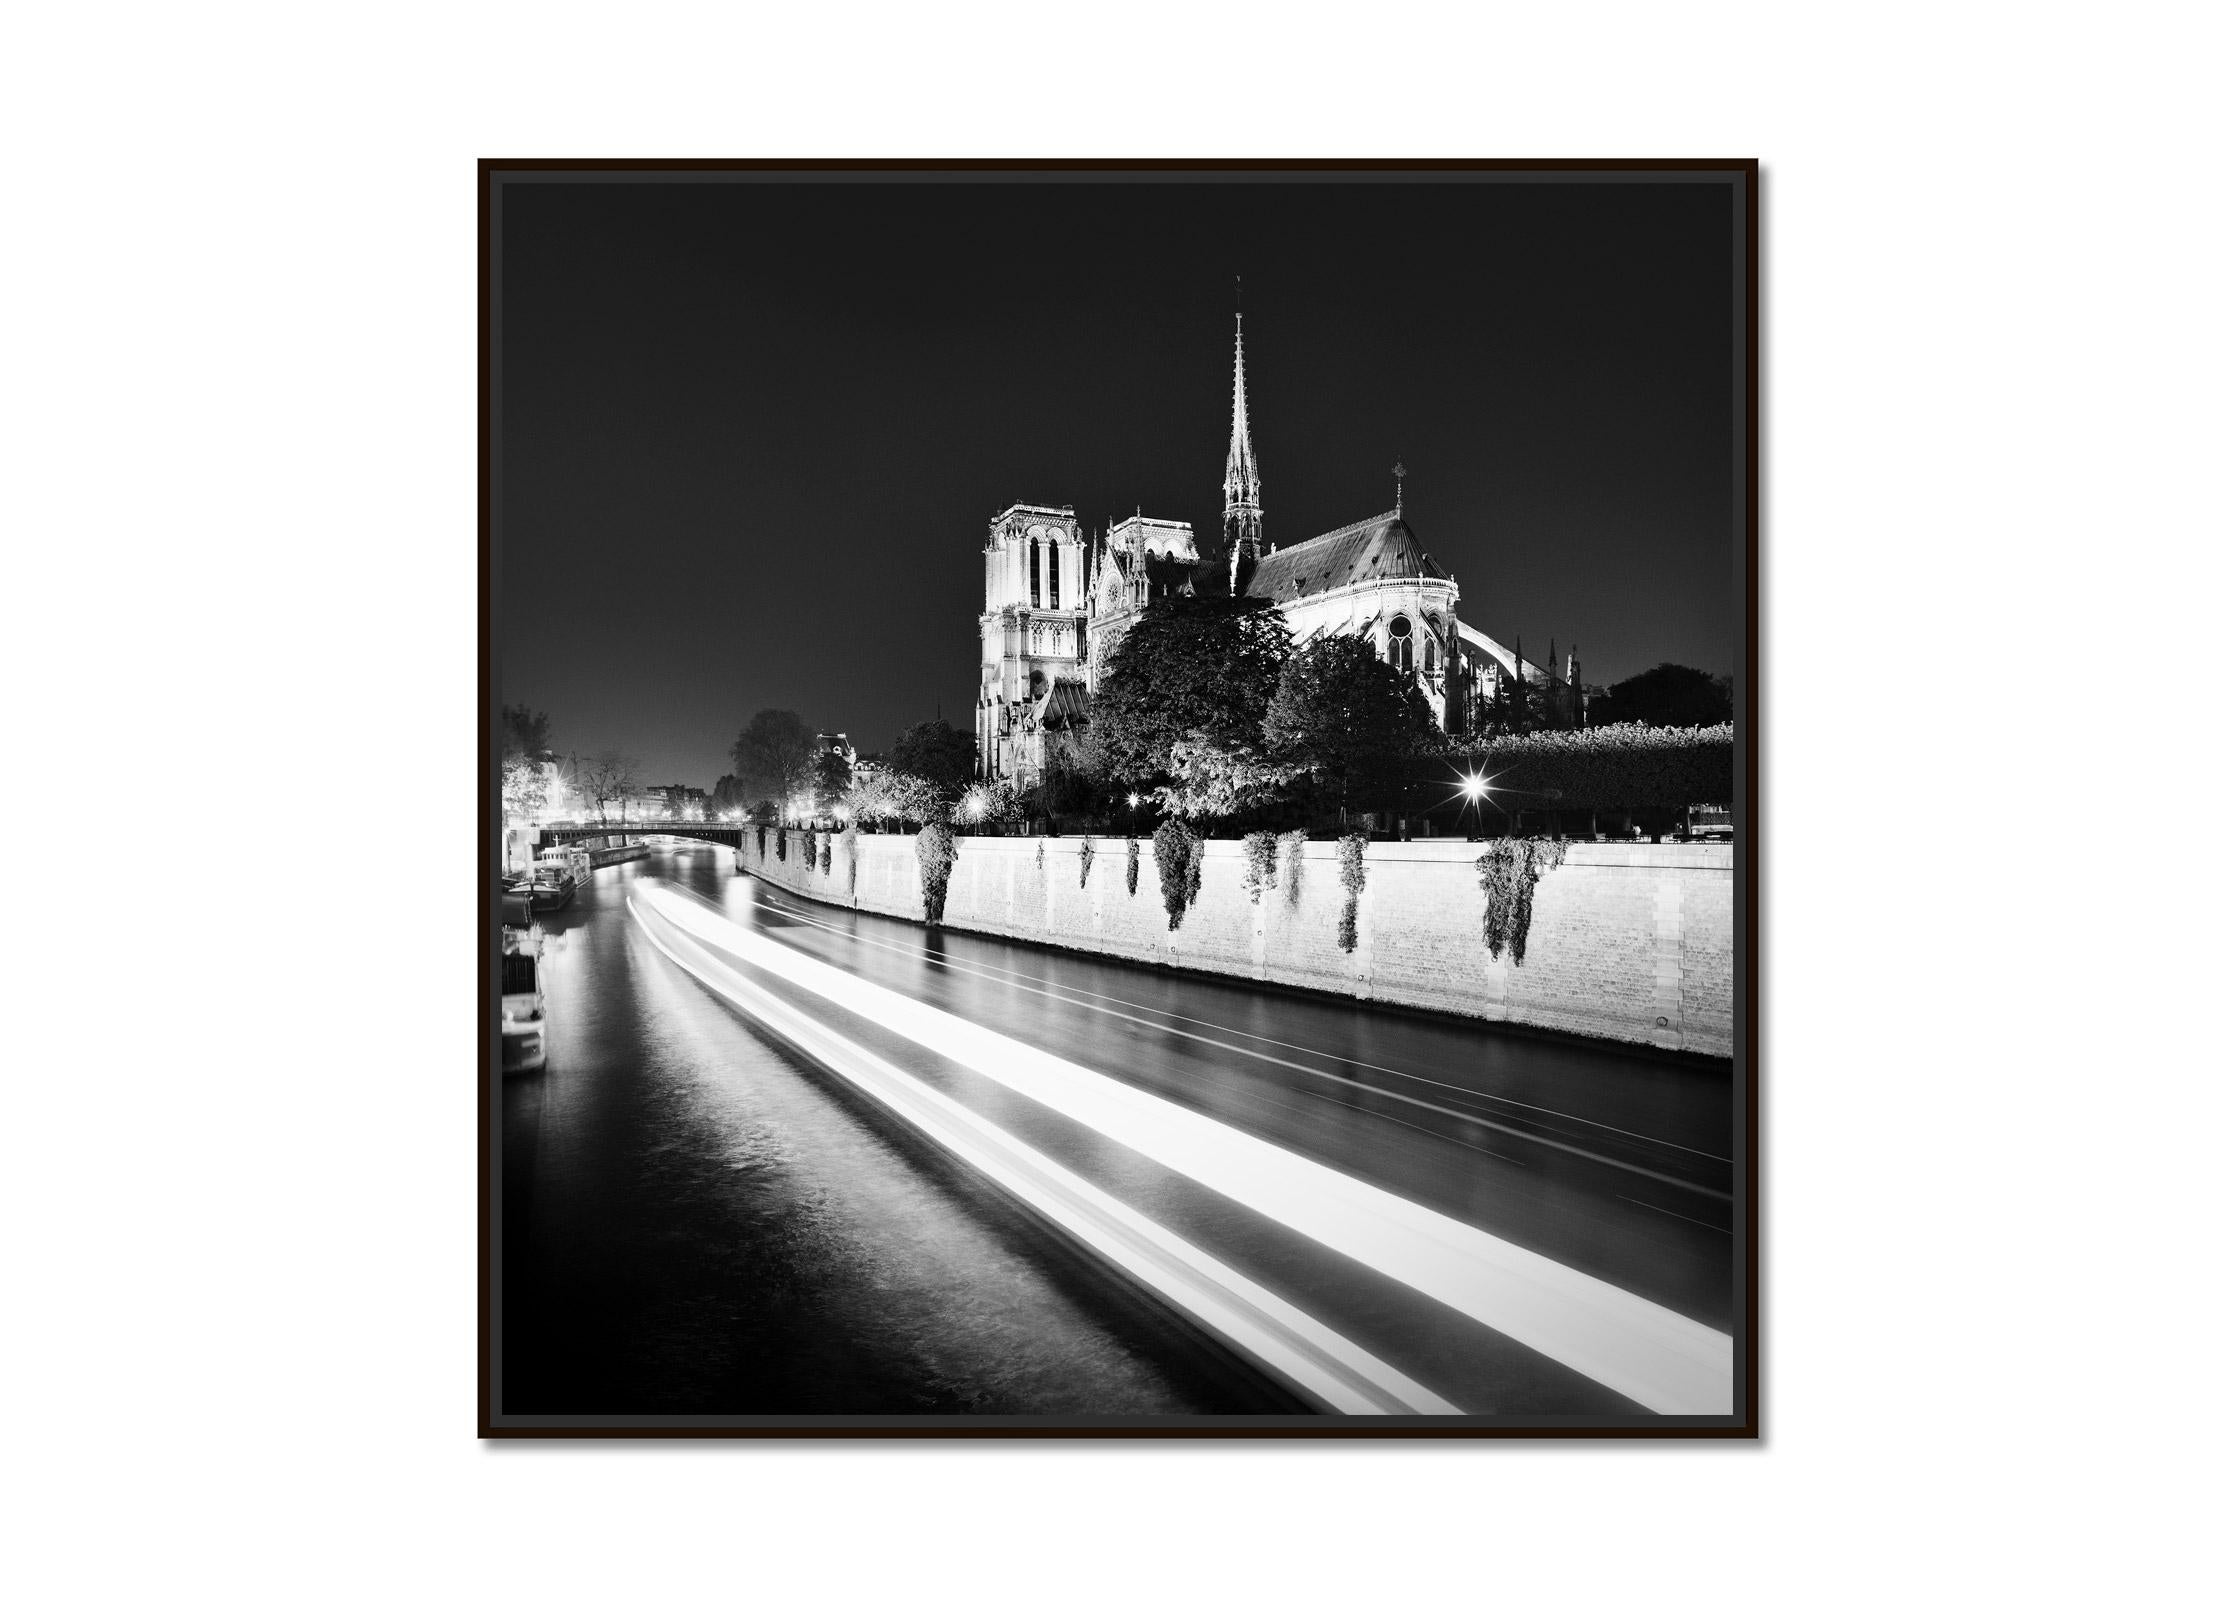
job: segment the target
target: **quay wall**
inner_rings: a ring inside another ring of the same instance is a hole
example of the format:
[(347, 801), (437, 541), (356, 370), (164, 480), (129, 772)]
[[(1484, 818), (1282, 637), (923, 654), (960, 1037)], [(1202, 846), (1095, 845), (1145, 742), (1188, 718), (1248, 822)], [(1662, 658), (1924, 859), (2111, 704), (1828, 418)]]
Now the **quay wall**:
[[(1136, 892), (1126, 886), (1127, 840), (1097, 835), (1083, 882), (1080, 835), (1042, 838), (959, 838), (943, 921), (947, 926), (1153, 964), (1710, 1055), (1732, 1056), (1735, 989), (1731, 844), (1575, 843), (1537, 885), (1524, 961), (1493, 960), (1482, 939), (1484, 896), (1474, 865), (1484, 846), (1444, 840), (1366, 845), (1355, 951), (1340, 950), (1337, 933), (1344, 897), (1334, 842), (1307, 842), (1296, 885), (1279, 851), (1276, 883), (1255, 902), (1247, 891), (1241, 841), (1206, 842), (1199, 899), (1169, 932), (1151, 841), (1141, 839)], [(924, 910), (914, 836), (787, 832), (785, 861), (778, 861), (776, 828), (759, 852), (752, 827), (739, 857), (741, 869), (807, 898), (922, 922)], [(833, 848), (829, 873), (803, 855), (827, 839)]]

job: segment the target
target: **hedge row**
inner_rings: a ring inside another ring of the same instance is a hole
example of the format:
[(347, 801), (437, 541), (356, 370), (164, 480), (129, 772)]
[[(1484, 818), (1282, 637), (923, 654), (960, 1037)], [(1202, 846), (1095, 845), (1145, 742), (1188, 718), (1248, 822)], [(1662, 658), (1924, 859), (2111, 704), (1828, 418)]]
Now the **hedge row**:
[(1457, 746), (1440, 759), (1438, 776), (1419, 768), (1418, 781), (1453, 792), (1455, 767), (1484, 775), (1495, 787), (1490, 801), (1509, 811), (1586, 810), (1621, 812), (1629, 809), (1731, 804), (1735, 786), (1734, 735), (1732, 724), (1693, 728), (1661, 728), (1638, 724), (1622, 724), (1576, 731), (1504, 736)]

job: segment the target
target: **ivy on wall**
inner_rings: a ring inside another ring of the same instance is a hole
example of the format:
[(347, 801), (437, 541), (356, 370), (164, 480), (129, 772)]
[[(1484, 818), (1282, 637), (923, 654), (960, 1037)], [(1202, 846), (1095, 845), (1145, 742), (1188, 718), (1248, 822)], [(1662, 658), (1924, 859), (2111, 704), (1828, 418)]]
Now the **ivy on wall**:
[(1483, 925), (1484, 941), (1496, 961), (1507, 951), (1513, 964), (1522, 964), (1530, 927), (1535, 886), (1541, 876), (1561, 865), (1566, 851), (1566, 841), (1510, 838), (1495, 841), (1475, 863), (1486, 897)]
[(1177, 818), (1170, 817), (1160, 824), (1153, 837), (1153, 850), (1159, 874), (1164, 905), (1168, 915), (1170, 931), (1178, 929), (1184, 912), (1194, 895), (1193, 866), (1200, 845), (1188, 827)]
[(1096, 851), (1094, 836), (1085, 833), (1081, 841), (1080, 854), (1080, 887), (1086, 889)]
[(1245, 867), (1244, 885), (1253, 905), (1259, 904), (1264, 890), (1275, 885), (1278, 841), (1274, 832), (1260, 831), (1247, 834), (1242, 842)]
[(822, 875), (830, 877), (832, 867), (832, 851), (830, 834), (821, 837), (818, 850), (819, 866)]
[(1038, 836), (1034, 862), (1036, 873), (1041, 874), (1046, 870), (1045, 849), (1045, 841)]
[(1338, 840), (1337, 855), (1340, 882), (1346, 893), (1338, 924), (1338, 944), (1342, 951), (1353, 952), (1358, 945), (1357, 912), (1359, 895), (1365, 884), (1364, 846), (1367, 839), (1362, 834), (1349, 834)]
[(946, 889), (957, 853), (953, 832), (946, 823), (937, 819), (923, 826), (917, 835), (916, 848), (928, 924), (940, 923), (944, 914)]
[(1191, 839), (1187, 881), (1187, 904), (1194, 905), (1199, 894), (1202, 882), (1202, 865), (1205, 848), (1205, 839), (1193, 833)]
[(858, 859), (858, 831), (852, 824), (842, 836), (842, 842), (847, 861), (847, 895), (851, 900), (855, 897)]
[(756, 837), (758, 859), (766, 859), (768, 854), (768, 839), (767, 830), (758, 826), (755, 831)]
[(777, 839), (776, 858), (779, 863), (783, 863), (786, 859), (786, 831), (781, 827), (777, 833)]
[(1139, 873), (1140, 841), (1132, 835), (1127, 841), (1126, 868), (1126, 890), (1129, 896), (1133, 898), (1137, 891)]
[(1288, 905), (1295, 909), (1299, 902), (1303, 877), (1304, 847), (1307, 837), (1304, 830), (1292, 830), (1281, 836), (1284, 849), (1285, 894)]

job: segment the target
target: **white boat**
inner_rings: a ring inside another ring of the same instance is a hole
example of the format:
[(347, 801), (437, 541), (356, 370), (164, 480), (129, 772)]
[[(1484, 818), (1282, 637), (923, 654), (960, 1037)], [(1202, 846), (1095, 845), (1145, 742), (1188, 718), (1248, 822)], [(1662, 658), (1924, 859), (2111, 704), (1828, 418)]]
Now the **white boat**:
[(542, 985), (544, 942), (540, 929), (521, 930), (508, 926), (501, 933), (501, 1071), (507, 1073), (539, 1070), (547, 1065), (545, 994)]

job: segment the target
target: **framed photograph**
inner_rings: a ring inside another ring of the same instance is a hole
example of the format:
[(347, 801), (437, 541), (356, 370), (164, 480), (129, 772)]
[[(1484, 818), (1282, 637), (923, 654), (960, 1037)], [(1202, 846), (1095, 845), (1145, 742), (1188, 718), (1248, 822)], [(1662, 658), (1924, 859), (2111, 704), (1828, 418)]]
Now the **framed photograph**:
[(1756, 162), (925, 164), (490, 161), (481, 164), (480, 1026), (481, 1435), (1756, 1436), (1759, 1424)]

